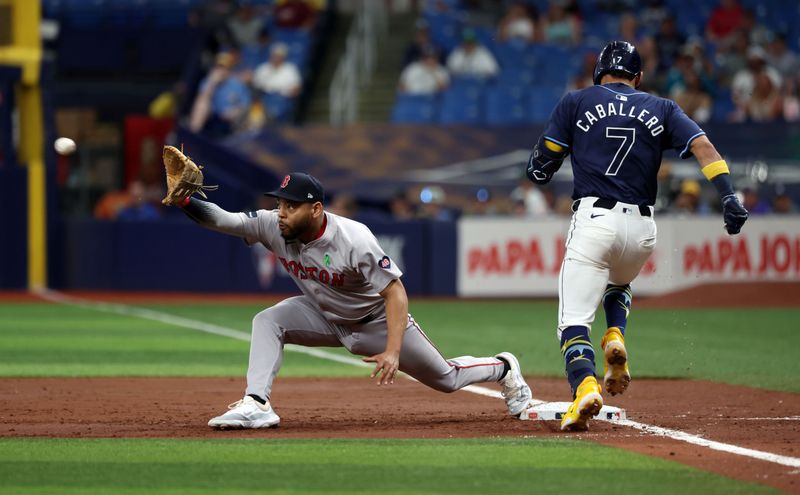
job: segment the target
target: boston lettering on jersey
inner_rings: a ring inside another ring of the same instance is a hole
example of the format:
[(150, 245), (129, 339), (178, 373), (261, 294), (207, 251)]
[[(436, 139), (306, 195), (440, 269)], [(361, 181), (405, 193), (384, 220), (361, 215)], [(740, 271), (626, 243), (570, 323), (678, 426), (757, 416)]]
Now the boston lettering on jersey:
[(344, 274), (331, 272), (325, 269), (318, 269), (317, 267), (303, 266), (300, 262), (287, 260), (282, 257), (278, 257), (287, 272), (302, 280), (308, 280), (306, 279), (317, 280), (324, 284), (336, 287), (341, 287), (344, 283)]
[(650, 111), (646, 109), (642, 109), (637, 113), (636, 105), (631, 105), (624, 95), (617, 95), (619, 99), (626, 98), (622, 101), (610, 101), (605, 104), (596, 104), (593, 109), (587, 110), (583, 114), (586, 120), (580, 119), (576, 122), (576, 126), (584, 132), (588, 132), (593, 124), (609, 116), (620, 116), (634, 118), (645, 124), (651, 135), (655, 137), (664, 132), (664, 126), (660, 122), (658, 117), (654, 116), (647, 117)]

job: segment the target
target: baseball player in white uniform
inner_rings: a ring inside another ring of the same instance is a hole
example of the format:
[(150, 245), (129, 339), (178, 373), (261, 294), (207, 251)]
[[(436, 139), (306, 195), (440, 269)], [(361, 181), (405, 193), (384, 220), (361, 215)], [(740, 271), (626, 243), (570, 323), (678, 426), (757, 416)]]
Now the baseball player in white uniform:
[(279, 189), (266, 194), (278, 198), (277, 210), (242, 213), (230, 213), (212, 203), (188, 197), (181, 204), (185, 213), (204, 227), (243, 238), (248, 244), (260, 243), (273, 252), (303, 293), (260, 312), (253, 318), (247, 385), (244, 398), (230, 405), (228, 411), (208, 422), (208, 426), (220, 429), (276, 427), (280, 420), (269, 401), (273, 382), (281, 366), (284, 345), (344, 347), (375, 365), (370, 377), (377, 377), (378, 386), (392, 384), (399, 369), (427, 386), (443, 392), (453, 392), (473, 383), (500, 382), (509, 413), (516, 417), (528, 407), (532, 392), (522, 377), (518, 361), (511, 353), (503, 352), (493, 357), (462, 357), (445, 359), (408, 312), (408, 299), (401, 280), (402, 272), (385, 253), (370, 230), (364, 224), (324, 211), (324, 187), (313, 177), (302, 172), (286, 175)]

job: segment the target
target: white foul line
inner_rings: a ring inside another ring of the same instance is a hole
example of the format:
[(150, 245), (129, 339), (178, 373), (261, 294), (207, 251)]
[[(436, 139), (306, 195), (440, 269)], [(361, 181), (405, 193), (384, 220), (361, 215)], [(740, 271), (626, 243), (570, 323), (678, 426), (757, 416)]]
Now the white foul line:
[[(45, 289), (35, 292), (39, 297), (52, 302), (92, 310), (126, 316), (132, 316), (226, 337), (249, 342), (250, 334), (233, 329), (157, 311), (121, 304), (101, 302), (68, 296), (62, 293)], [(657, 436), (665, 437), (720, 451), (796, 468), (800, 468), (800, 458), (780, 455), (709, 440), (699, 436), (676, 430), (641, 423), (626, 419), (613, 421), (616, 424), (633, 428)], [(287, 344), (284, 349), (328, 360), (361, 367), (373, 366), (355, 358), (340, 355), (319, 349)], [(502, 398), (499, 391), (475, 385), (471, 385), (461, 389), (476, 394), (494, 398)], [(545, 401), (533, 400), (534, 404), (541, 404)]]

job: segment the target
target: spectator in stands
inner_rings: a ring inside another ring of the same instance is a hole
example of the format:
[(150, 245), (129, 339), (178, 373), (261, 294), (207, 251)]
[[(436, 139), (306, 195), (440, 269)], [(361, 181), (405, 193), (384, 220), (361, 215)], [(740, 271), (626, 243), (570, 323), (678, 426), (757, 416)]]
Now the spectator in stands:
[(775, 185), (774, 196), (772, 200), (772, 212), (776, 214), (794, 214), (798, 212), (798, 210), (787, 190), (784, 184), (780, 183)]
[(227, 26), (233, 40), (239, 48), (248, 45), (255, 45), (258, 41), (259, 36), (265, 27), (265, 23), (264, 19), (256, 15), (255, 10), (253, 5), (245, 3), (238, 8), (235, 15), (228, 19)]
[(590, 52), (584, 55), (582, 65), (580, 70), (572, 80), (568, 84), (567, 91), (571, 91), (586, 88), (594, 85), (594, 70), (598, 55), (599, 54)]
[(671, 206), (680, 186), (672, 171), (672, 163), (664, 159), (660, 166), (657, 175), (657, 186), (656, 198), (654, 208), (657, 214), (667, 212)]
[[(460, 3), (462, 19), (464, 25), (479, 26), (490, 28), (498, 24), (501, 17), (501, 9), (498, 8), (503, 0), (461, 0)], [(535, 9), (532, 5), (530, 8)]]
[(356, 200), (352, 195), (344, 193), (338, 193), (333, 198), (328, 208), (328, 210), (335, 214), (346, 217), (346, 218), (355, 219), (358, 212), (358, 206)]
[(666, 17), (662, 23), (659, 31), (655, 37), (655, 43), (658, 54), (659, 62), (658, 72), (664, 72), (669, 69), (685, 42), (685, 38), (677, 29), (674, 17)]
[(758, 21), (753, 11), (748, 9), (745, 9), (743, 15), (742, 22), (739, 30), (748, 34), (749, 44), (757, 46), (766, 47), (769, 42), (775, 37), (772, 31), (763, 24)]
[(118, 211), (117, 220), (154, 220), (162, 217), (162, 212), (160, 204), (156, 205), (148, 200), (145, 193), (145, 187), (141, 181), (132, 181), (128, 189), (128, 193), (129, 201), (123, 208)]
[(393, 196), (389, 203), (389, 207), (392, 217), (396, 220), (411, 220), (417, 216), (415, 206), (409, 199), (407, 190), (398, 190)]
[(243, 67), (250, 70), (253, 70), (260, 65), (268, 61), (270, 57), (270, 52), (271, 36), (268, 28), (264, 27), (258, 34), (257, 41), (253, 44), (249, 44), (242, 46), (241, 53)]
[(800, 68), (796, 54), (791, 51), (787, 46), (786, 41), (786, 37), (783, 33), (774, 36), (767, 48), (766, 60), (769, 66), (773, 67), (785, 78), (797, 77)]
[(439, 62), (439, 55), (437, 50), (433, 46), (429, 46), (424, 49), (422, 58), (416, 62), (412, 63), (402, 71), (399, 83), (399, 90), (405, 93), (422, 95), (425, 94), (434, 94), (444, 90), (449, 85), (449, 76), (447, 71)]
[(707, 122), (710, 118), (713, 104), (713, 101), (710, 94), (704, 90), (700, 78), (694, 70), (690, 68), (684, 75), (684, 80), (682, 84), (675, 87), (671, 97), (691, 119), (699, 123)]
[(204, 80), (200, 84), (200, 88), (191, 112), (189, 122), (190, 129), (195, 132), (203, 132), (213, 135), (226, 135), (237, 129), (238, 125), (242, 122), (252, 102), (250, 90), (239, 74), (234, 71), (238, 61), (238, 54), (231, 52), (225, 52), (217, 55), (215, 65)]
[(544, 216), (550, 213), (550, 208), (546, 196), (538, 186), (527, 179), (527, 176), (523, 176), (519, 181), (517, 187), (510, 192), (510, 199), (523, 207), (521, 213), (526, 216), (539, 217)]
[(716, 72), (721, 84), (728, 87), (735, 75), (747, 67), (748, 63), (748, 57), (749, 43), (747, 34), (743, 32), (739, 32), (734, 34), (729, 47), (718, 47), (717, 54), (717, 61), (720, 69)]
[(706, 37), (715, 43), (723, 43), (732, 35), (742, 27), (744, 18), (744, 11), (736, 0), (721, 0), (720, 5), (713, 10), (706, 26)]
[(530, 43), (534, 41), (536, 33), (535, 24), (525, 4), (521, 2), (515, 2), (510, 5), (506, 13), (500, 21), (497, 31), (499, 40), (502, 41), (519, 40)]
[(698, 37), (690, 37), (682, 49), (682, 53), (686, 53), (692, 57), (692, 68), (700, 77), (705, 89), (713, 94), (715, 87), (714, 82), (714, 77), (715, 69), (714, 64), (706, 54), (704, 41)]
[(668, 17), (670, 14), (664, 4), (664, 0), (649, 0), (644, 8), (639, 11), (639, 20), (642, 27), (647, 34), (652, 35), (656, 33), (661, 25), (664, 19)]
[(642, 80), (640, 90), (656, 94), (659, 93), (661, 76), (658, 72), (659, 62), (659, 57), (654, 38), (650, 36), (646, 36), (641, 39), (640, 43), (637, 47), (642, 61), (642, 71), (649, 75)]
[[(773, 68), (766, 65), (766, 55), (763, 49), (759, 47), (751, 47), (747, 52), (747, 67), (737, 72), (732, 81), (731, 88), (733, 99), (737, 109), (738, 115), (736, 120), (743, 120), (748, 114), (748, 104), (756, 89), (756, 79), (759, 74), (764, 73), (771, 81), (771, 88), (768, 88), (762, 81), (761, 92), (762, 90), (761, 99), (769, 95), (771, 89), (780, 90), (782, 81), (780, 74)], [(760, 113), (756, 110), (756, 114)]]
[(405, 50), (403, 60), (402, 69), (421, 58), (425, 47), (430, 46), (435, 46), (432, 40), (428, 23), (425, 19), (418, 19), (415, 24), (415, 31), (411, 42)]
[(780, 119), (782, 116), (783, 105), (780, 91), (775, 85), (770, 77), (764, 70), (756, 74), (754, 90), (746, 105), (746, 116), (748, 120), (755, 122), (770, 122)]
[(681, 214), (696, 214), (705, 213), (701, 200), (701, 187), (698, 181), (691, 179), (685, 179), (682, 183), (678, 194), (670, 208), (670, 213)]
[(620, 39), (621, 39), (637, 46), (639, 45), (639, 30), (638, 21), (635, 15), (629, 12), (626, 12), (620, 16)]
[(443, 189), (438, 186), (423, 187), (420, 191), (420, 202), (419, 217), (435, 220), (444, 221), (454, 221), (456, 216), (455, 212), (446, 205), (446, 195)]
[(313, 28), (316, 20), (316, 12), (313, 7), (305, 0), (283, 0), (276, 5), (274, 12), (274, 16), (276, 25), (282, 28), (310, 30)]
[(464, 29), (462, 36), (462, 44), (453, 50), (447, 59), (447, 68), (453, 76), (484, 78), (491, 78), (497, 75), (499, 68), (497, 62), (491, 52), (484, 46), (478, 42), (474, 29)]
[(544, 41), (551, 43), (555, 43), (576, 44), (580, 42), (582, 33), (579, 19), (574, 15), (569, 13), (565, 10), (563, 0), (552, 0), (547, 13), (543, 18), (541, 22)]
[(300, 73), (296, 65), (286, 60), (288, 53), (288, 47), (282, 43), (276, 43), (272, 48), (270, 52), (270, 60), (257, 67), (253, 75), (252, 83), (254, 88), (268, 94), (278, 94), (288, 98), (296, 97), (300, 92), (302, 80)]
[(783, 103), (783, 110), (782, 110), (784, 121), (793, 123), (800, 121), (800, 92), (798, 91), (800, 88), (800, 75), (786, 80), (784, 86), (784, 90), (782, 99)]
[(771, 208), (769, 203), (760, 197), (758, 189), (755, 187), (745, 187), (742, 191), (743, 196), (742, 203), (751, 215), (767, 214), (770, 213)]

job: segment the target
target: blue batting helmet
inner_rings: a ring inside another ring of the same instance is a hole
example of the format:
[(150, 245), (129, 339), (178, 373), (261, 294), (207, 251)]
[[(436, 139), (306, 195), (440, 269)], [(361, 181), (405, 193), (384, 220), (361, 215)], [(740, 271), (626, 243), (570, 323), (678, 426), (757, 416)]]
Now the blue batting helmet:
[(623, 41), (612, 41), (605, 46), (598, 58), (594, 71), (594, 84), (599, 86), (601, 78), (604, 74), (615, 71), (621, 71), (634, 77), (640, 73), (642, 65), (640, 55), (634, 46), (630, 43)]

